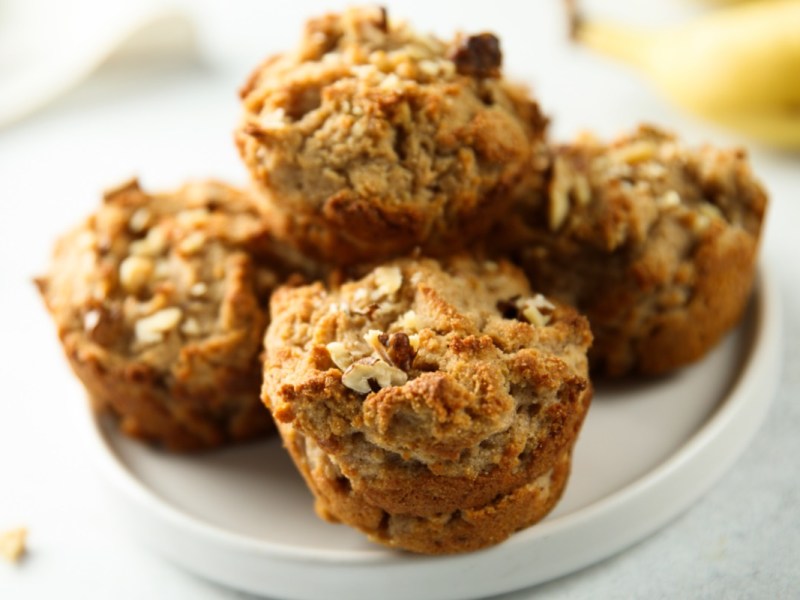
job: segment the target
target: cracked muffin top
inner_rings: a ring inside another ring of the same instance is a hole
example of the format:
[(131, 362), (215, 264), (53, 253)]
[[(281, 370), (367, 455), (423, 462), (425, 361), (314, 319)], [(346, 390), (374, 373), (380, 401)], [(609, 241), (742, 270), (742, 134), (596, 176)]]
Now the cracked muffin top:
[[(277, 421), (290, 424), (327, 452), (350, 481), (366, 477), (406, 477), (415, 472), (473, 479), (499, 467), (508, 486), (507, 472), (538, 473), (531, 461), (550, 469), (555, 456), (572, 440), (585, 410), (582, 399), (588, 387), (586, 352), (592, 338), (586, 320), (569, 307), (554, 304), (532, 291), (522, 273), (508, 263), (479, 262), (460, 256), (443, 264), (431, 259), (406, 259), (382, 265), (361, 279), (329, 290), (321, 283), (298, 288), (279, 288), (271, 301), (272, 324), (267, 332), (264, 398)], [(505, 493), (509, 490), (494, 488), (494, 493)]]
[(244, 340), (251, 336), (255, 345), (266, 322), (265, 308), (270, 293), (292, 269), (282, 258), (247, 195), (218, 182), (191, 183), (172, 194), (151, 195), (143, 192), (135, 180), (106, 193), (101, 208), (56, 244), (53, 269), (38, 282), (62, 335), (76, 334), (123, 357), (127, 357), (167, 371), (174, 366), (183, 345), (207, 345), (208, 352), (221, 348), (226, 337), (243, 343), (228, 359), (240, 354), (249, 362), (254, 352)]
[(50, 274), (37, 281), (62, 338), (95, 347), (109, 360), (137, 362), (178, 381), (193, 373), (188, 384), (206, 385), (216, 376), (202, 377), (199, 371), (229, 368), (250, 368), (259, 350), (261, 333), (266, 325), (266, 306), (270, 293), (295, 267), (286, 252), (275, 244), (246, 193), (213, 181), (188, 184), (173, 193), (153, 195), (143, 192), (135, 180), (106, 193), (102, 206), (81, 225), (57, 242)]
[(113, 415), (124, 433), (175, 451), (194, 451), (250, 439), (271, 431), (273, 423), (260, 400), (261, 365), (259, 358), (268, 317), (267, 305), (271, 291), (295, 272), (309, 274), (314, 265), (275, 240), (258, 213), (249, 193), (212, 181), (190, 183), (171, 193), (153, 194), (144, 192), (134, 180), (106, 193), (102, 205), (81, 224), (57, 241), (48, 274), (37, 281), (72, 369), (86, 387), (94, 411)]
[(661, 218), (670, 217), (685, 221), (687, 228), (700, 237), (715, 220), (739, 227), (751, 234), (758, 235), (766, 206), (766, 194), (750, 171), (745, 153), (740, 149), (722, 150), (708, 146), (697, 149), (686, 148), (673, 135), (652, 126), (640, 126), (636, 131), (606, 144), (587, 134), (575, 144), (555, 148), (546, 200), (538, 209), (546, 213), (548, 229), (560, 235), (568, 236), (608, 253), (646, 243), (650, 232)]
[(573, 144), (553, 147), (544, 185), (518, 202), (509, 217), (499, 223), (486, 242), (491, 252), (515, 258), (538, 289), (576, 307), (589, 318), (595, 339), (590, 357), (593, 369), (617, 376), (631, 372), (662, 373), (697, 360), (739, 319), (751, 287), (760, 231), (767, 205), (767, 194), (752, 173), (744, 150), (685, 146), (671, 134), (651, 126), (640, 126), (637, 130), (607, 143), (585, 134)]
[(494, 35), (459, 36), (449, 42), (416, 33), (404, 23), (389, 18), (382, 9), (353, 9), (309, 21), (298, 48), (271, 58), (258, 67), (241, 91), (244, 115), (236, 134), (239, 150), (270, 206), (282, 215), (289, 236), (304, 248), (338, 264), (385, 258), (420, 245), (434, 249), (466, 244), (491, 224), (515, 192), (533, 153), (542, 144), (546, 120), (523, 90), (501, 78), (502, 53)]

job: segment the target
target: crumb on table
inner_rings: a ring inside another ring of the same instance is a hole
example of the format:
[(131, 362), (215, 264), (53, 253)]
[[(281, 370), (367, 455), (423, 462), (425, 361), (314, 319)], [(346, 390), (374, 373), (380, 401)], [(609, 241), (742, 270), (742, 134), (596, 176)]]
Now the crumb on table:
[(24, 527), (20, 527), (0, 533), (0, 557), (10, 562), (18, 562), (26, 550), (25, 546), (27, 535), (27, 529)]

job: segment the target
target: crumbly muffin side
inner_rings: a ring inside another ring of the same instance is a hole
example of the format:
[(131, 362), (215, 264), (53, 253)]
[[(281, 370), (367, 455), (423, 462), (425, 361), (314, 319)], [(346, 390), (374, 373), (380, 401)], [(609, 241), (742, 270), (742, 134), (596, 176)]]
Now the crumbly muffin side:
[[(585, 320), (572, 310), (532, 293), (522, 274), (510, 265), (455, 257), (443, 265), (431, 259), (406, 259), (380, 266), (363, 278), (329, 290), (322, 284), (276, 291), (271, 302), (272, 323), (267, 333), (263, 398), (273, 412), (286, 445), (316, 495), (319, 514), (360, 528), (377, 541), (409, 550), (432, 553), (464, 551), (499, 541), (531, 522), (531, 511), (507, 514), (497, 506), (516, 506), (514, 494), (536, 499), (540, 519), (559, 497), (566, 475), (557, 464), (570, 451), (591, 397), (585, 352), (592, 338)], [(460, 514), (473, 514), (473, 525), (458, 525)], [(462, 536), (461, 527), (474, 528), (471, 542)], [(490, 533), (493, 511), (498, 529)], [(502, 528), (501, 521), (516, 525)]]
[(415, 32), (403, 22), (389, 19), (381, 9), (354, 9), (309, 21), (298, 49), (270, 58), (257, 68), (241, 92), (245, 115), (235, 135), (239, 149), (267, 203), (281, 218), (283, 235), (306, 250), (340, 265), (398, 255), (418, 245), (436, 253), (470, 242), (499, 216), (517, 189), (532, 152), (542, 143), (546, 121), (526, 92), (500, 78), (501, 56), (498, 40), (490, 34), (462, 36), (448, 43)]
[(699, 359), (739, 320), (752, 287), (759, 236), (767, 202), (765, 192), (752, 173), (743, 150), (720, 150), (706, 145), (696, 150), (683, 147), (672, 134), (644, 125), (635, 132), (606, 145), (589, 135), (552, 151), (546, 183), (518, 203), (510, 217), (498, 225), (487, 243), (492, 252), (513, 255), (538, 289), (571, 304), (589, 317), (595, 338), (590, 357), (594, 370), (616, 376), (631, 372), (661, 374)]
[(259, 404), (260, 368), (258, 357), (266, 324), (269, 293), (295, 269), (302, 270), (272, 238), (247, 195), (217, 182), (191, 183), (171, 194), (147, 195), (134, 180), (106, 193), (102, 206), (82, 224), (57, 242), (49, 274), (37, 281), (73, 369), (86, 386), (96, 408), (116, 414), (125, 433), (158, 442), (171, 449), (190, 450), (256, 436), (272, 428), (270, 417)]

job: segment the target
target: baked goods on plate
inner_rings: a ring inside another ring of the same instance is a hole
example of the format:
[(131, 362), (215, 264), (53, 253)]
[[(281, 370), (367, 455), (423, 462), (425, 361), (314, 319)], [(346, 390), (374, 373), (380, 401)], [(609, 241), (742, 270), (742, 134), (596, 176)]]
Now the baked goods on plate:
[(208, 448), (261, 435), (272, 428), (270, 416), (260, 403), (260, 353), (270, 291), (293, 271), (307, 266), (271, 238), (246, 193), (214, 181), (191, 183), (172, 193), (149, 195), (134, 180), (106, 193), (101, 206), (85, 221), (57, 242), (49, 273), (37, 281), (73, 370), (86, 386), (95, 409), (116, 414), (124, 433), (156, 442), (174, 451)]
[(526, 195), (491, 234), (488, 244), (492, 251), (504, 256), (513, 255), (537, 289), (573, 306), (589, 318), (595, 340), (589, 355), (593, 370), (616, 376), (628, 373), (662, 374), (701, 358), (740, 320), (752, 288), (761, 226), (768, 201), (765, 192), (753, 174), (743, 149), (722, 150), (709, 146), (689, 149), (672, 135), (650, 126), (644, 126), (607, 144), (587, 134), (572, 144), (553, 147), (545, 184)]
[(267, 333), (263, 398), (273, 413), (285, 445), (316, 498), (316, 510), (322, 517), (355, 526), (379, 543), (416, 552), (436, 554), (468, 551), (494, 544), (543, 517), (559, 499), (568, 477), (571, 451), (592, 395), (585, 352), (592, 340), (586, 320), (567, 306), (554, 304), (531, 289), (521, 272), (506, 262), (481, 262), (459, 256), (442, 263), (429, 259), (405, 259), (381, 265), (362, 278), (328, 289), (322, 283), (276, 290), (271, 301), (272, 322)]
[(263, 197), (264, 209), (284, 237), (308, 253), (338, 265), (389, 258), (421, 246), (429, 253), (451, 252), (472, 242), (507, 208), (543, 139), (546, 120), (524, 90), (501, 78), (502, 56), (497, 38), (488, 33), (458, 37), (448, 42), (415, 32), (405, 23), (388, 17), (384, 9), (358, 8), (309, 20), (298, 48), (269, 58), (256, 69), (241, 91), (244, 114), (236, 133), (238, 149)]

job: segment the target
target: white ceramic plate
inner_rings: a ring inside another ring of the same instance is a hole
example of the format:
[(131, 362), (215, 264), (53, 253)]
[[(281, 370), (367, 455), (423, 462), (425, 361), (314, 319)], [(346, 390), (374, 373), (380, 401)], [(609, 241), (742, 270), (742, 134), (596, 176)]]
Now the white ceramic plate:
[(476, 598), (523, 588), (571, 572), (615, 553), (656, 530), (698, 498), (730, 466), (757, 430), (772, 398), (780, 364), (780, 309), (776, 284), (762, 272), (752, 304), (741, 326), (701, 363), (665, 379), (599, 386), (575, 452), (572, 476), (562, 501), (545, 521), (488, 550), (457, 556), (423, 557), (382, 549), (346, 526), (327, 524), (314, 516), (311, 496), (276, 440), (194, 457), (168, 455), (119, 436), (108, 424), (90, 420), (92, 450), (132, 533), (166, 558), (203, 577), (245, 591), (286, 599), (396, 599), (439, 600)]

